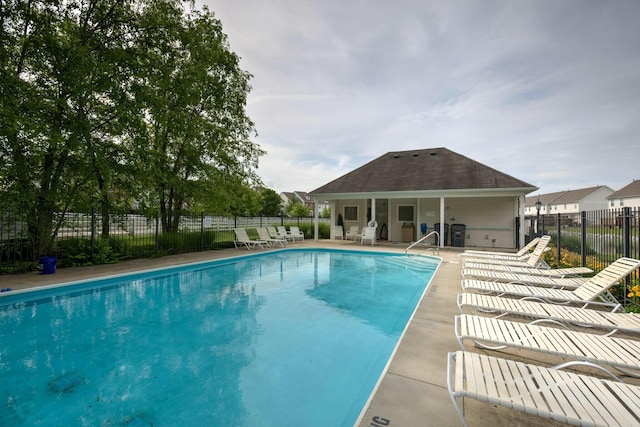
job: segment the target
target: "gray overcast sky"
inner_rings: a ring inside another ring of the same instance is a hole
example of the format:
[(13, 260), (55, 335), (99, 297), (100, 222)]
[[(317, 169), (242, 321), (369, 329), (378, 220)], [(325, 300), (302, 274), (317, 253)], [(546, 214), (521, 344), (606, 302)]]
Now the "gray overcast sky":
[(261, 159), (258, 172), (267, 186), (278, 191), (310, 191), (389, 151), (444, 147), (539, 187), (542, 193), (606, 184), (616, 191), (640, 176), (637, 170), (640, 153), (640, 0), (393, 0), (203, 0), (221, 21), (232, 50), (242, 58), (241, 67), (254, 75), (247, 108), (259, 134), (255, 141), (269, 153)]

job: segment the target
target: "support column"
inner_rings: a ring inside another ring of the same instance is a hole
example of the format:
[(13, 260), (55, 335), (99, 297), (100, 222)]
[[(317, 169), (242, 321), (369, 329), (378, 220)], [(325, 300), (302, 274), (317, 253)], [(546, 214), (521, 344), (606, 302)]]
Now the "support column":
[(422, 199), (416, 198), (416, 214), (414, 230), (414, 241), (416, 242), (422, 237), (419, 233), (420, 225), (420, 219), (421, 205), (420, 200)]
[(439, 241), (439, 246), (444, 249), (444, 245), (445, 219), (446, 221), (445, 214), (445, 200), (443, 196), (441, 196), (440, 199), (440, 220)]
[(371, 220), (374, 221), (376, 220), (376, 213), (375, 204), (375, 200), (373, 197), (371, 200)]
[(525, 196), (523, 195), (519, 197), (519, 213), (518, 211), (519, 219), (519, 228), (518, 232), (519, 236), (518, 242), (519, 240), (520, 245), (516, 245), (516, 249), (520, 249), (520, 247), (524, 246), (525, 238), (525, 225), (524, 227), (525, 221)]
[[(319, 224), (319, 220), (318, 205), (319, 207), (318, 200), (313, 199), (315, 200), (314, 217), (314, 241), (317, 242), (318, 240), (319, 227), (318, 222)], [(333, 217), (330, 218), (333, 219)], [(330, 233), (331, 236), (331, 231)], [(331, 226), (330, 229), (331, 230)]]

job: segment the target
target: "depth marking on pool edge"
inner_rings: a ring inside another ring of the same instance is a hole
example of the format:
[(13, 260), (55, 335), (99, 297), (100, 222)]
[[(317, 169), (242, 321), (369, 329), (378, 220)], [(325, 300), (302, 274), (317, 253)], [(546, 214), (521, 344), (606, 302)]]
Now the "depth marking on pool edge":
[(428, 292), (427, 291), (427, 296), (430, 297), (434, 295), (436, 293), (437, 289), (437, 285), (432, 285), (434, 286), (430, 286)]
[(369, 427), (378, 427), (389, 426), (390, 424), (390, 420), (382, 417), (374, 416), (371, 423), (370, 423)]

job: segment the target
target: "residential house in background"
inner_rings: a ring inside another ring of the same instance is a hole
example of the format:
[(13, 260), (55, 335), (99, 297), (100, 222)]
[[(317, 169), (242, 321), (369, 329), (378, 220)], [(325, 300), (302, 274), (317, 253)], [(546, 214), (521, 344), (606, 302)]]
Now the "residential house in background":
[(313, 198), (307, 192), (301, 191), (295, 191), (291, 192), (285, 192), (279, 193), (282, 201), (282, 206), (286, 206), (291, 200), (296, 199), (302, 203), (310, 208), (313, 216), (317, 208), (318, 215), (325, 207), (329, 207), (329, 204), (326, 202), (318, 202)]
[(281, 204), (283, 207), (287, 205), (291, 199), (292, 200), (295, 196), (296, 195), (292, 192), (281, 192), (280, 195), (281, 200)]
[(640, 180), (633, 180), (632, 182), (621, 189), (608, 196), (609, 206), (610, 209), (618, 209), (626, 207), (635, 208), (640, 208)]
[[(445, 148), (432, 148), (417, 150), (389, 152), (309, 193), (315, 200), (327, 200), (331, 206), (331, 223), (336, 226), (341, 220), (345, 230), (357, 224), (361, 229), (372, 219), (378, 223), (377, 238), (394, 242), (407, 242), (416, 241), (437, 227), (441, 231), (440, 246), (448, 244), (457, 246), (515, 248), (524, 244), (524, 231), (520, 225), (524, 216), (525, 196), (539, 188)], [(465, 230), (456, 234), (457, 241), (448, 238), (447, 229)]]
[(580, 212), (585, 211), (600, 210), (607, 209), (608, 203), (608, 199), (615, 191), (607, 186), (596, 186), (574, 190), (570, 190), (527, 197), (525, 203), (525, 215), (528, 217), (534, 217), (538, 215), (536, 204), (539, 200), (541, 204), (540, 215), (559, 214), (565, 223), (577, 223), (580, 219)]

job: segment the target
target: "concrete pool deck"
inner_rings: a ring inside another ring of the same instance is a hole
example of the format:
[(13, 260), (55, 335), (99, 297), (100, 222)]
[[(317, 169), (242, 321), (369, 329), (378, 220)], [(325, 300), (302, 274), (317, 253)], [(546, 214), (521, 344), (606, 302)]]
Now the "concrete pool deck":
[[(451, 403), (446, 382), (447, 352), (459, 350), (454, 331), (454, 315), (459, 313), (456, 303), (456, 296), (460, 291), (461, 269), (458, 255), (461, 248), (447, 248), (435, 254), (443, 260), (404, 335), (388, 368), (362, 416), (358, 427), (403, 426), (461, 426), (460, 420)], [(116, 264), (58, 269), (55, 274), (41, 275), (36, 272), (16, 275), (0, 276), (0, 287), (16, 290), (76, 281), (183, 264), (248, 254), (246, 250), (227, 249), (168, 256), (151, 259), (138, 259)], [(470, 426), (514, 426), (565, 425), (537, 417), (479, 402), (465, 398), (464, 405), (465, 417)], [(317, 242), (309, 241), (292, 245), (292, 247), (318, 247), (348, 249), (404, 252), (406, 245), (380, 244), (372, 248), (348, 241), (322, 240)], [(536, 357), (536, 362), (543, 359)]]

